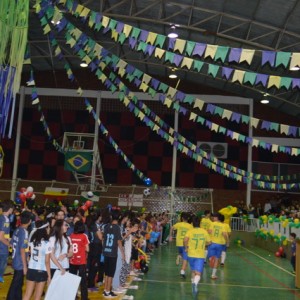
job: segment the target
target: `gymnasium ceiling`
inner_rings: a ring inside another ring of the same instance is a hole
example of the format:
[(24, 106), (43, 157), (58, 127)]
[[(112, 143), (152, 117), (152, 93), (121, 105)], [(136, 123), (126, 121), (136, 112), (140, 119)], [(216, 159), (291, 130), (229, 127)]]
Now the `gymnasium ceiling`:
[[(176, 24), (180, 40), (181, 39), (215, 45), (257, 50), (250, 66), (246, 64), (216, 63), (221, 66), (229, 66), (241, 70), (246, 70), (258, 73), (296, 78), (300, 78), (300, 71), (291, 71), (285, 67), (270, 68), (268, 64), (261, 67), (261, 55), (263, 50), (291, 52), (300, 52), (300, 0), (211, 0), (207, 1), (199, 0), (179, 0), (175, 1), (159, 0), (77, 0), (78, 3), (115, 20), (149, 31), (164, 35), (168, 34), (171, 25)], [(283, 112), (300, 118), (300, 99), (298, 88), (289, 90), (272, 88), (268, 89), (258, 86), (243, 85), (224, 80), (219, 75), (215, 78), (208, 76), (206, 72), (197, 73), (186, 70), (176, 70), (180, 84), (203, 87), (225, 93), (253, 99), (258, 102), (262, 99), (264, 93), (269, 93), (270, 106)], [(94, 31), (67, 12), (65, 16), (104, 47), (135, 67), (154, 77), (167, 78), (172, 66), (152, 57), (146, 56), (142, 52), (131, 51), (127, 41), (122, 45), (112, 41), (109, 34)], [(36, 0), (31, 1), (29, 38), (32, 64), (34, 69), (38, 71), (51, 71), (51, 77), (64, 68), (64, 62), (60, 61), (53, 55), (48, 38), (44, 35), (33, 6)], [(73, 70), (79, 69), (79, 59), (65, 43), (63, 37), (58, 35), (58, 41), (65, 55)], [(205, 62), (215, 63), (209, 59)], [(188, 89), (182, 91), (189, 93)], [(201, 94), (201, 89), (197, 92)]]

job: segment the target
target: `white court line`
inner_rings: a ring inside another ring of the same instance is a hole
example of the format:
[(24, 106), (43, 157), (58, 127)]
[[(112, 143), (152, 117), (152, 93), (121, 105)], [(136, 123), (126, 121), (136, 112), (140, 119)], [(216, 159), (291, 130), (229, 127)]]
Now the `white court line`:
[[(299, 289), (295, 288), (294, 289), (290, 288), (278, 287), (260, 286), (254, 286), (256, 285), (251, 286), (245, 285), (229, 284), (219, 283), (217, 285), (219, 286), (229, 287), (248, 288), (264, 289), (273, 290), (284, 290), (299, 291)], [(152, 282), (163, 283), (182, 284), (191, 284), (190, 282), (186, 281), (185, 282), (181, 281), (171, 281), (161, 280), (157, 280), (145, 279), (147, 280), (143, 280), (143, 282)], [(216, 286), (215, 282), (210, 284), (211, 283), (200, 282), (200, 286)]]
[(285, 272), (292, 276), (296, 276), (293, 274), (289, 271), (277, 265), (266, 259), (260, 255), (250, 250), (245, 247), (241, 246), (244, 249), (250, 253), (256, 256), (272, 265)]

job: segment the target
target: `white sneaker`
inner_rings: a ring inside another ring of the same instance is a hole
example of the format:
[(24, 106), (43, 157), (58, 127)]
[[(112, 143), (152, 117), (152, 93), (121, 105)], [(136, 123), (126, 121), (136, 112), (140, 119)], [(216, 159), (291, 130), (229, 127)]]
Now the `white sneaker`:
[(126, 295), (121, 299), (126, 300), (133, 300), (134, 298), (134, 296), (132, 295)]
[(138, 272), (137, 272), (136, 276), (143, 276), (144, 274), (144, 273), (140, 271)]
[(114, 292), (112, 293), (120, 294), (124, 293), (128, 290), (126, 289), (124, 289), (119, 287), (119, 288), (111, 290)]
[(132, 285), (131, 287), (130, 285), (128, 289), (138, 289), (138, 286), (136, 285)]
[(142, 279), (138, 277), (134, 277), (133, 280), (134, 281), (142, 281)]
[(131, 271), (129, 275), (130, 276), (137, 276), (137, 273), (133, 271)]

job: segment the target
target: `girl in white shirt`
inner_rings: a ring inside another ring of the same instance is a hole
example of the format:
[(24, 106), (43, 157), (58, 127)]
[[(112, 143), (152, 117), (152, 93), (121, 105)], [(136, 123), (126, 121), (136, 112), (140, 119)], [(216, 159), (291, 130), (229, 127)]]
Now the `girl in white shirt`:
[[(68, 270), (69, 268), (69, 258), (73, 256), (70, 238), (66, 235), (69, 226), (67, 222), (64, 220), (58, 219), (55, 223), (52, 229), (51, 235), (49, 241), (52, 249), (52, 253), (55, 258), (57, 259), (64, 269)], [(52, 260), (50, 261), (51, 277), (52, 278), (54, 274), (57, 269), (56, 263)]]

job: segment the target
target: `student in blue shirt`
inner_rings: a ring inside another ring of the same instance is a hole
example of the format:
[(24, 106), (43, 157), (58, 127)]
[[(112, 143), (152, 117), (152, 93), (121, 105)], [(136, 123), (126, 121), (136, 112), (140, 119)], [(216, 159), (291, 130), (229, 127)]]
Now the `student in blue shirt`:
[(13, 250), (12, 255), (12, 266), (14, 270), (14, 274), (7, 296), (6, 300), (22, 300), (22, 288), (24, 280), (23, 279), (27, 272), (27, 261), (26, 252), (28, 252), (28, 233), (27, 229), (31, 222), (31, 213), (25, 210), (20, 217), (21, 224), (19, 228), (15, 229), (12, 238), (10, 242)]
[(104, 298), (112, 298), (117, 296), (112, 290), (112, 281), (115, 274), (118, 254), (118, 249), (120, 250), (119, 254), (121, 254), (123, 261), (125, 258), (124, 249), (122, 243), (121, 227), (117, 224), (121, 213), (117, 210), (111, 210), (111, 216), (112, 220), (111, 223), (106, 225), (104, 229), (103, 240), (104, 269), (105, 276), (105, 282), (103, 294)]
[(0, 215), (0, 282), (2, 283), (4, 282), (3, 275), (7, 265), (7, 261), (9, 254), (9, 250), (10, 242), (9, 244), (10, 234), (10, 225), (9, 216), (12, 214), (14, 206), (12, 201), (10, 200), (6, 200), (2, 202), (1, 201), (0, 205), (2, 209), (2, 215)]

